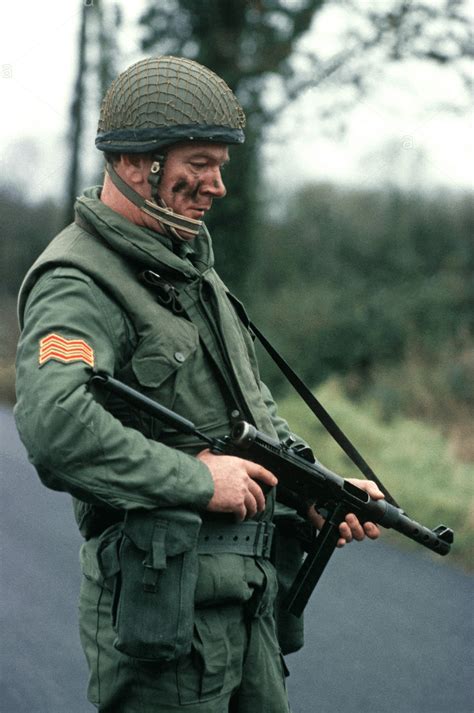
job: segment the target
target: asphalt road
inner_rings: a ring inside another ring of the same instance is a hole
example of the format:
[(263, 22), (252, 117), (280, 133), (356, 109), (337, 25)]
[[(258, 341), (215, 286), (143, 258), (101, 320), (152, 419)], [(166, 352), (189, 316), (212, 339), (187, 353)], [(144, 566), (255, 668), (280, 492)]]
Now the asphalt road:
[[(288, 685), (294, 713), (474, 713), (473, 579), (426, 552), (403, 553), (380, 542), (348, 546), (334, 556), (311, 600), (306, 617), (306, 647), (286, 660), (291, 672)], [(77, 552), (81, 540), (76, 531), (68, 495), (46, 491), (28, 463), (9, 410), (0, 408), (0, 471), (2, 478), (1, 516), (2, 532), (1, 581), (2, 629), (0, 656), (1, 674), (0, 713), (84, 713), (95, 710), (85, 701), (87, 675), (76, 626), (77, 598), (80, 580)]]

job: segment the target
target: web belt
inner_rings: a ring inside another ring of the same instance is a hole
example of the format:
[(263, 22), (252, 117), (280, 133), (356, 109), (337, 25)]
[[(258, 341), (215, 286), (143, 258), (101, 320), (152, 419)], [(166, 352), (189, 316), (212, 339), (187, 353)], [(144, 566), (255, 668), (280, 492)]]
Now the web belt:
[(220, 554), (227, 553), (267, 558), (270, 556), (273, 534), (275, 526), (268, 522), (244, 522), (240, 524), (224, 524), (208, 521), (203, 521), (201, 528), (198, 543), (198, 554)]

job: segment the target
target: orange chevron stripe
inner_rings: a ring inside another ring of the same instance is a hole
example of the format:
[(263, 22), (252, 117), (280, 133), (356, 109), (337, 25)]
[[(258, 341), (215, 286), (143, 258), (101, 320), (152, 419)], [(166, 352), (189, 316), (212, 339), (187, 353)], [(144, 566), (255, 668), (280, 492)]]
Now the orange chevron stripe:
[(94, 359), (89, 357), (83, 356), (70, 356), (68, 357), (60, 353), (52, 352), (46, 356), (39, 359), (39, 364), (42, 365), (48, 361), (52, 359), (66, 363), (82, 361), (92, 367), (94, 366)]
[(55, 341), (51, 341), (47, 344), (40, 344), (40, 348), (43, 350), (46, 350), (52, 347), (56, 347), (66, 352), (71, 351), (75, 351), (73, 350), (80, 349), (89, 352), (89, 353), (93, 351), (88, 345), (84, 344), (77, 343), (67, 346), (62, 344)]
[(84, 349), (78, 347), (74, 347), (74, 349), (64, 349), (61, 347), (57, 347), (52, 344), (45, 349), (40, 349), (40, 357), (44, 357), (48, 355), (52, 351), (56, 351), (65, 356), (85, 356), (90, 359), (94, 356), (93, 352), (90, 352)]
[(53, 356), (61, 355), (65, 360), (84, 359), (82, 360), (93, 361), (93, 356), (83, 351), (78, 350), (71, 353), (67, 353), (63, 351), (51, 347), (48, 351), (40, 353), (40, 360), (42, 363)]
[(73, 339), (69, 340), (54, 333), (52, 333), (40, 340), (39, 361), (40, 366), (49, 360), (54, 359), (66, 363), (78, 361), (82, 361), (92, 367), (94, 366), (94, 350), (83, 340)]
[(48, 346), (51, 344), (64, 347), (66, 349), (72, 348), (76, 346), (82, 347), (91, 353), (93, 353), (93, 349), (83, 340), (69, 340), (59, 336), (59, 335), (52, 333), (40, 341), (40, 348)]

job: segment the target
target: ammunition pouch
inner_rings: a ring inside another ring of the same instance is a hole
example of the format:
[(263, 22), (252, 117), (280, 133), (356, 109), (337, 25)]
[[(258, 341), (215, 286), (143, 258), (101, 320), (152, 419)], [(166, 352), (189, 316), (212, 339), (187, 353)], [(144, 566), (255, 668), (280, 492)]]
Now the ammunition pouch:
[(97, 555), (100, 570), (106, 582), (113, 586), (112, 622), (116, 633), (115, 647), (124, 654), (139, 659), (158, 661), (170, 661), (190, 652), (194, 625), (194, 598), (198, 574), (198, 559), (197, 544), (201, 522), (199, 515), (193, 511), (175, 508), (168, 508), (150, 512), (136, 511), (128, 512), (124, 521), (107, 529), (100, 537)]

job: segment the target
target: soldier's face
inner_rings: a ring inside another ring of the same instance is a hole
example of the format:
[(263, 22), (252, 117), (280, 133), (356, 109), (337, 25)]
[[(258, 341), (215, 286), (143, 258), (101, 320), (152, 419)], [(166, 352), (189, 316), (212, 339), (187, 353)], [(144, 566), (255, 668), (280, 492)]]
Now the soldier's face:
[[(223, 166), (229, 161), (227, 145), (204, 142), (196, 142), (176, 145), (170, 148), (167, 153), (165, 165), (159, 187), (159, 195), (165, 202), (167, 206), (177, 213), (196, 220), (202, 220), (205, 214), (211, 207), (214, 199), (225, 197), (226, 191), (221, 174)], [(192, 237), (188, 234), (183, 237)]]

